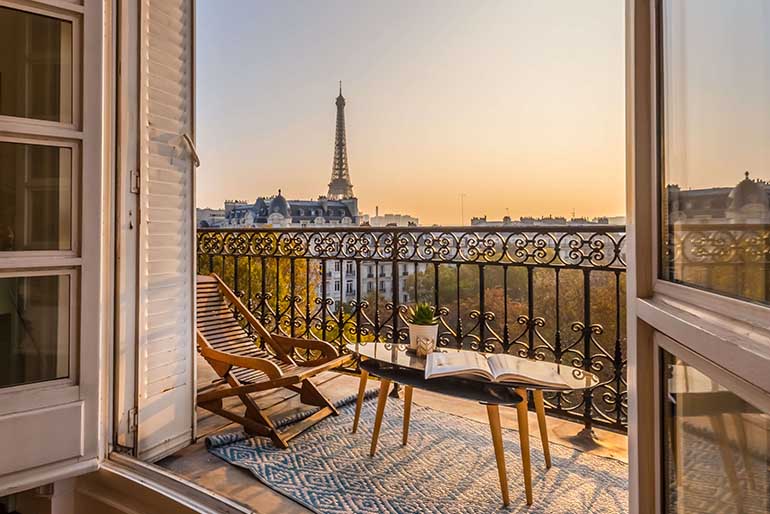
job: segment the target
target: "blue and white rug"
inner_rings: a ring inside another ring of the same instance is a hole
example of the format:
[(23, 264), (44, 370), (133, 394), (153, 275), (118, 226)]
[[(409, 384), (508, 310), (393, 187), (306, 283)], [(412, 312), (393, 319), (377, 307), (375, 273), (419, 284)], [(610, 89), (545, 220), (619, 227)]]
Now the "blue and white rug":
[(531, 447), (534, 503), (530, 508), (526, 506), (517, 431), (503, 429), (511, 505), (503, 508), (489, 425), (413, 404), (408, 446), (401, 446), (403, 401), (388, 399), (376, 456), (372, 459), (368, 455), (376, 401), (364, 402), (358, 433), (350, 434), (355, 399), (346, 399), (340, 406), (340, 416), (328, 418), (294, 439), (287, 450), (276, 449), (269, 439), (233, 433), (210, 436), (206, 442), (209, 452), (235, 465), (249, 470), (265, 485), (318, 513), (395, 514), (427, 513), (432, 514), (523, 512), (530, 514), (627, 513), (627, 466), (619, 461), (588, 454), (551, 443), (552, 468), (546, 471), (539, 438), (531, 437)]

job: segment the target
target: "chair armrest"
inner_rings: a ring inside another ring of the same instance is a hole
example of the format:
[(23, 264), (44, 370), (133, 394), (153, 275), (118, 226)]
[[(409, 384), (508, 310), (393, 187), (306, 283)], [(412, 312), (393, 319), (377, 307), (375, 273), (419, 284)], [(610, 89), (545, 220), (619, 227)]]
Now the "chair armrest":
[(269, 378), (276, 378), (282, 376), (282, 371), (275, 363), (263, 358), (242, 356), (220, 351), (204, 346), (200, 346), (201, 355), (205, 358), (211, 360), (230, 366), (234, 366), (256, 370), (264, 372)]
[(287, 354), (291, 355), (294, 349), (298, 348), (310, 350), (316, 350), (321, 352), (322, 358), (312, 360), (314, 361), (298, 362), (297, 364), (301, 366), (311, 366), (318, 365), (336, 358), (340, 355), (332, 345), (327, 342), (318, 340), (295, 338), (272, 334), (274, 340)]

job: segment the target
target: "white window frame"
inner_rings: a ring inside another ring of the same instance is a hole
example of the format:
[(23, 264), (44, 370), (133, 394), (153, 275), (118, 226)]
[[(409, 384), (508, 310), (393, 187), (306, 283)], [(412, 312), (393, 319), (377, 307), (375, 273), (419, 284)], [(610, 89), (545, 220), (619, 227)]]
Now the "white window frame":
[[(82, 167), (80, 155), (81, 143), (72, 140), (64, 141), (49, 137), (16, 136), (0, 134), (0, 143), (28, 144), (47, 147), (64, 148), (70, 150), (71, 161), (70, 194), (70, 249), (54, 250), (8, 251), (0, 253), (0, 269), (14, 268), (18, 269), (50, 265), (51, 259), (55, 258), (57, 267), (66, 262), (66, 265), (81, 265), (81, 259), (79, 255), (81, 222), (79, 185), (82, 184)], [(0, 119), (0, 128), (4, 122)], [(9, 122), (8, 126), (12, 126), (14, 122)]]
[(72, 77), (71, 122), (61, 122), (18, 117), (5, 115), (0, 115), (0, 127), (7, 123), (14, 124), (20, 123), (27, 126), (29, 133), (38, 135), (71, 138), (74, 131), (82, 134), (83, 119), (82, 98), (83, 84), (82, 80), (83, 74), (77, 71), (83, 69), (82, 57), (83, 53), (83, 32), (82, 21), (85, 10), (83, 6), (66, 4), (53, 0), (0, 0), (0, 7), (3, 7), (59, 19), (72, 24)]
[[(107, 40), (103, 20), (105, 5), (97, 0), (84, 0), (83, 5), (55, 0), (0, 0), (0, 6), (59, 19), (72, 23), (71, 122), (59, 122), (0, 115), (0, 141), (71, 148), (72, 162), (71, 249), (58, 251), (0, 252), (0, 277), (66, 275), (70, 277), (69, 378), (13, 386), (0, 389), (0, 437), (8, 437), (3, 432), (24, 416), (36, 416), (38, 427), (72, 437), (70, 430), (81, 430), (79, 451), (62, 456), (47, 453), (47, 445), (57, 445), (56, 437), (41, 439), (32, 459), (27, 453), (24, 467), (0, 477), (0, 494), (8, 494), (98, 468), (98, 464), (105, 454), (104, 432), (100, 427), (100, 413), (105, 411), (103, 392), (106, 388), (109, 372), (104, 357), (107, 353), (107, 336), (110, 332), (108, 295), (103, 275), (109, 252), (109, 198), (108, 155), (103, 134), (106, 119), (103, 100), (104, 83), (102, 51)], [(57, 413), (66, 412), (81, 412), (76, 424), (57, 427)], [(3, 458), (13, 458), (13, 447)]]
[[(6, 414), (22, 411), (27, 409), (30, 403), (22, 394), (31, 391), (43, 391), (53, 388), (66, 388), (70, 394), (77, 392), (78, 352), (73, 350), (73, 344), (77, 341), (79, 312), (77, 308), (79, 273), (77, 269), (58, 268), (53, 270), (40, 269), (16, 271), (0, 271), (0, 279), (15, 278), (65, 276), (69, 278), (68, 321), (67, 337), (68, 341), (68, 372), (66, 377), (20, 384), (6, 387), (0, 389), (0, 416)], [(33, 408), (45, 408), (60, 402), (47, 403), (45, 394), (39, 399), (39, 403), (33, 403)], [(76, 395), (71, 397), (73, 402), (77, 399)]]
[(661, 49), (658, 31), (660, 0), (626, 0), (626, 68), (627, 216), (628, 310), (629, 452), (629, 498), (631, 514), (662, 513), (660, 409), (660, 348), (664, 349), (707, 371), (712, 378), (757, 404), (765, 404), (770, 396), (770, 384), (765, 365), (751, 349), (770, 337), (770, 307), (660, 279), (660, 193), (659, 154), (658, 53)]

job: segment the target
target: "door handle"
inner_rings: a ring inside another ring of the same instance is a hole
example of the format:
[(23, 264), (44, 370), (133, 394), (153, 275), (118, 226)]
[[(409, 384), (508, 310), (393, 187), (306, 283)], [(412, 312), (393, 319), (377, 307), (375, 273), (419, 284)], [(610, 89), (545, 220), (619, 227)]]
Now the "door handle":
[(186, 142), (191, 154), (195, 167), (200, 167), (200, 159), (195, 144), (187, 133), (182, 135), (183, 140)]

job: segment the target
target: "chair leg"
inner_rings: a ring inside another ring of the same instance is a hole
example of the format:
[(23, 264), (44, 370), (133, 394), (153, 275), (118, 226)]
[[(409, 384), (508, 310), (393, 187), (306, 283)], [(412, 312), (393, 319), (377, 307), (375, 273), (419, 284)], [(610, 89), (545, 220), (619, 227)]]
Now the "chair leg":
[(516, 405), (518, 426), (520, 438), (521, 455), (525, 487), (526, 501), (528, 505), (532, 505), (532, 486), (529, 439), (528, 422), (528, 408), (527, 391), (522, 388), (517, 388), (516, 392), (523, 400)]
[(403, 423), (403, 429), (402, 444), (406, 445), (408, 440), (408, 436), (411, 410), (412, 398), (413, 389), (412, 386), (405, 386), (404, 408)]
[(493, 443), (498, 471), (499, 478), (503, 501), (504, 506), (508, 506), (510, 502), (505, 461), (504, 449), (501, 430), (501, 426), (499, 414), (499, 406), (489, 404), (486, 406)]
[(751, 490), (755, 490), (756, 488), (752, 466), (752, 460), (748, 445), (746, 428), (742, 414), (733, 414), (732, 416), (735, 426), (738, 443), (744, 463), (748, 484)]
[(551, 460), (546, 419), (544, 404), (544, 398), (543, 391), (539, 389), (535, 389), (533, 392), (534, 403), (537, 416), (539, 429), (543, 448), (543, 452), (545, 460), (546, 468), (551, 468)]
[[(275, 426), (269, 418), (263, 414), (257, 404), (247, 393), (237, 395), (246, 407), (245, 418), (259, 425), (263, 425), (267, 430), (267, 434), (270, 438), (275, 446), (284, 449), (288, 449), (288, 441), (281, 437)], [(232, 387), (237, 387), (242, 384), (236, 379), (232, 375), (228, 374), (227, 379), (228, 384)], [(244, 428), (248, 433), (252, 433), (256, 435), (265, 435), (258, 432), (261, 430), (255, 430), (256, 427), (244, 424)]]
[[(268, 434), (274, 445), (283, 449), (288, 449), (288, 442), (282, 438), (270, 419), (262, 413), (260, 408), (247, 395), (242, 395), (246, 398), (241, 398), (246, 406), (246, 410), (245, 417), (267, 427), (269, 434)], [(247, 432), (250, 432), (249, 428), (245, 427)]]
[(375, 456), (379, 434), (390, 385), (392, 381), (388, 380), (382, 379), (379, 393), (377, 409), (373, 431), (370, 452), (371, 457)]
[(340, 415), (330, 400), (323, 395), (316, 385), (312, 383), (308, 378), (302, 381), (300, 393), (300, 400), (303, 404), (324, 407), (328, 407), (335, 416)]
[(364, 399), (366, 387), (368, 380), (368, 372), (364, 370), (361, 370), (358, 393), (353, 424), (352, 433), (355, 434), (357, 430), (360, 418), (361, 411)]
[(722, 461), (728, 481), (736, 506), (736, 511), (740, 513), (744, 513), (743, 504), (743, 496), (735, 465), (733, 458), (732, 451), (723, 416), (721, 413), (709, 416), (710, 422), (715, 435), (718, 441)]

